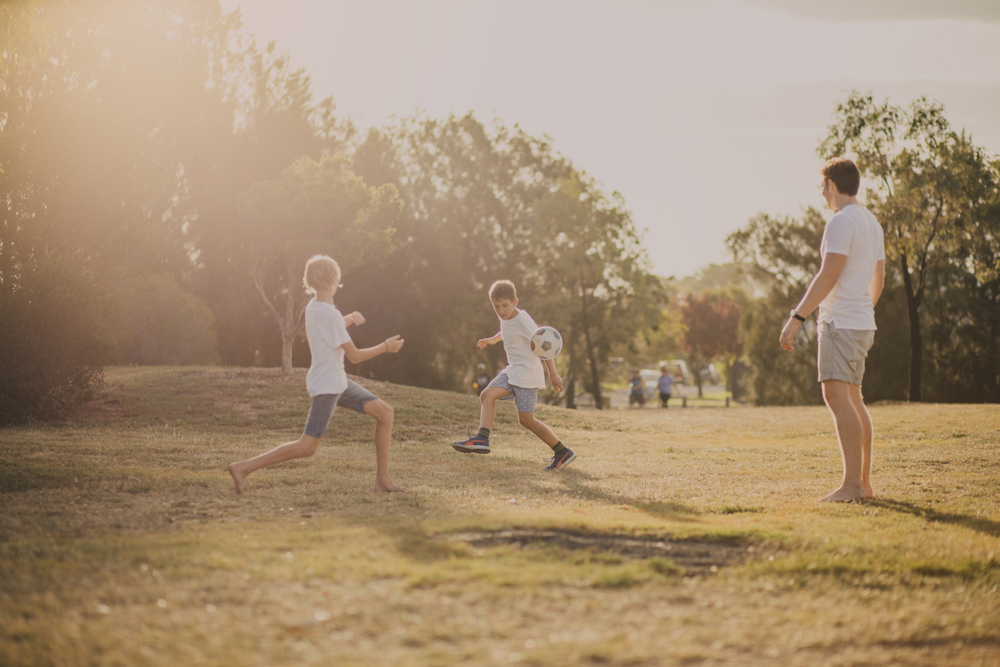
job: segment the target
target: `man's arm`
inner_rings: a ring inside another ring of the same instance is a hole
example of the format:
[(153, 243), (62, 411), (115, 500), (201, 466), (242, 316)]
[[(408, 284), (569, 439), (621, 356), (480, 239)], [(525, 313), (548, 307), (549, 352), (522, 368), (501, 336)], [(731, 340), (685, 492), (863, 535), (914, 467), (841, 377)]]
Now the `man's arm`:
[(873, 307), (877, 304), (884, 287), (885, 271), (885, 260), (879, 260), (877, 263), (870, 287), (870, 291)]
[[(836, 284), (846, 263), (847, 256), (839, 253), (825, 253), (820, 270), (811, 282), (805, 294), (794, 310), (803, 318), (812, 313), (829, 294)], [(790, 342), (802, 323), (790, 316), (782, 330), (779, 341), (783, 348), (790, 351), (794, 349)]]

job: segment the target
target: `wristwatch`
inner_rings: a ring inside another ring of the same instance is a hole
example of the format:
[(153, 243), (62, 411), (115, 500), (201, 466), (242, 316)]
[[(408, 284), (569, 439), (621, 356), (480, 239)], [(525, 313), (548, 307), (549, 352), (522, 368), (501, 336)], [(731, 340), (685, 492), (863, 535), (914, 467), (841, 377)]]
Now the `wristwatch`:
[(790, 317), (795, 319), (801, 322), (805, 322), (805, 318), (798, 314), (796, 310), (792, 309), (790, 312)]

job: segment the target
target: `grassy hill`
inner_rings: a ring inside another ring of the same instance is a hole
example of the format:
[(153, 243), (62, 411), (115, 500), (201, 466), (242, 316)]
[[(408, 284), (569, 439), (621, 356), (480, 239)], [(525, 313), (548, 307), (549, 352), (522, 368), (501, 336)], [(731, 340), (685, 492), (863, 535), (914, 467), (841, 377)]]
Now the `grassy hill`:
[(391, 459), (393, 480), (410, 488), (408, 494), (374, 494), (373, 420), (338, 410), (316, 456), (251, 474), (244, 495), (236, 496), (225, 466), (299, 436), (309, 404), (301, 370), (289, 377), (263, 369), (126, 368), (107, 371), (107, 390), (71, 422), (0, 430), (0, 665), (598, 664), (987, 665), (1000, 663), (1000, 468), (1000, 405), (876, 405), (875, 500), (832, 507), (815, 501), (839, 484), (840, 461), (829, 416), (823, 408), (754, 408), (579, 412), (541, 406), (539, 414), (580, 457), (563, 473), (542, 472), (547, 447), (517, 425), (512, 405), (502, 404), (489, 456), (461, 455), (449, 446), (479, 419), (476, 397), (361, 381), (397, 410)]

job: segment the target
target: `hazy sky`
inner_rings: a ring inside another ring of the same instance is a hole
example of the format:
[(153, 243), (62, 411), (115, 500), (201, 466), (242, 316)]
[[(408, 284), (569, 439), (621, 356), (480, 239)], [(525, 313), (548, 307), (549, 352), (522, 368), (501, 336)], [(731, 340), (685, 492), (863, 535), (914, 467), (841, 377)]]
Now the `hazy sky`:
[(241, 7), (246, 29), (262, 42), (274, 40), (311, 74), (318, 99), (333, 94), (340, 113), (366, 128), (422, 108), (434, 117), (473, 110), (485, 122), (496, 116), (533, 134), (549, 134), (557, 149), (611, 190), (620, 191), (644, 235), (656, 271), (663, 275), (687, 275), (711, 262), (728, 261), (723, 239), (759, 211), (796, 216), (806, 204), (822, 206), (815, 149), (833, 118), (834, 107), (856, 89), (902, 105), (921, 95), (943, 102), (952, 125), (970, 131), (974, 141), (993, 155), (1000, 154), (1000, 0), (847, 0), (821, 3), (796, 0), (546, 1), (475, 2), (471, 0), (221, 0), (224, 11)]

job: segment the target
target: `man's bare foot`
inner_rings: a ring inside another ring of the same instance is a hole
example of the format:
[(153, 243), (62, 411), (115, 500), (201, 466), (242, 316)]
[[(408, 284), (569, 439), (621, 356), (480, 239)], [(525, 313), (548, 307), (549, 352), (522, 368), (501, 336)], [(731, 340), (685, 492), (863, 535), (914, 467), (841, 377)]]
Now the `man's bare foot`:
[(862, 499), (866, 497), (863, 489), (842, 486), (821, 500), (821, 502), (832, 502), (836, 503), (849, 502)]
[(241, 471), (238, 463), (233, 463), (229, 465), (229, 471), (233, 479), (238, 494), (242, 494), (246, 474)]
[(409, 490), (405, 487), (397, 485), (390, 480), (383, 482), (376, 479), (373, 489), (376, 492), (405, 492)]

